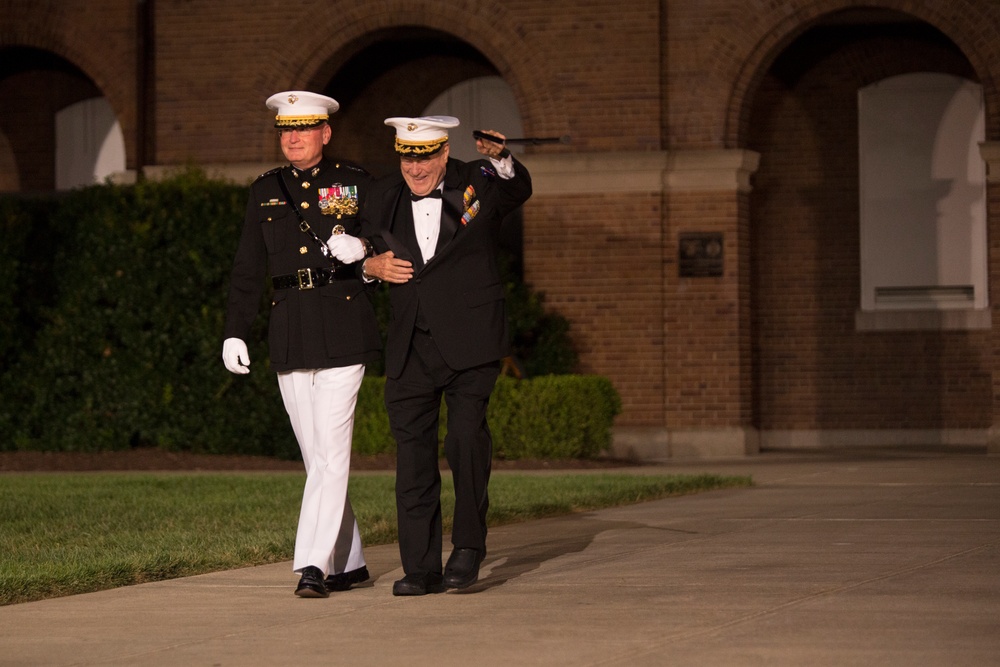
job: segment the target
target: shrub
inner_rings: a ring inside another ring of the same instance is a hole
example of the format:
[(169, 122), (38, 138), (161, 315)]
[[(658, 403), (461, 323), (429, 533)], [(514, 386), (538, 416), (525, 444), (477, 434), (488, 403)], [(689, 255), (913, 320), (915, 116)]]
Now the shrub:
[(594, 458), (610, 446), (612, 421), (621, 410), (620, 397), (609, 380), (601, 376), (551, 375), (519, 381), (505, 377), (499, 378), (489, 409), (489, 418), (494, 440), (495, 457), (507, 459), (544, 458)]
[[(36, 313), (37, 330), (6, 371), (1, 384), (5, 398), (0, 415), (15, 448), (93, 451), (149, 444), (211, 452), (297, 456), (297, 446), (290, 435), (272, 374), (259, 371), (248, 382), (235, 382), (218, 359), (227, 280), (245, 203), (245, 188), (205, 180), (194, 171), (167, 181), (126, 186), (92, 186), (48, 202), (50, 270), (29, 272), (23, 282), (50, 275), (54, 282), (43, 289), (50, 298)], [(258, 371), (266, 370), (264, 344), (248, 341)]]
[[(500, 376), (494, 389), (488, 409), (488, 418), (494, 445), (494, 457), (505, 459), (549, 459), (594, 458), (610, 447), (613, 419), (620, 411), (620, 398), (610, 381), (600, 376), (551, 375), (523, 380)], [(353, 450), (362, 454), (395, 453), (395, 448), (383, 400), (385, 379), (381, 377), (366, 377), (363, 382), (356, 413)], [(442, 405), (440, 420), (439, 441), (443, 443), (448, 410)]]
[(363, 455), (387, 453), (395, 453), (396, 445), (390, 430), (387, 412), (383, 400), (385, 378), (381, 376), (366, 376), (363, 380), (358, 399), (355, 415), (353, 445), (353, 451)]
[(53, 248), (59, 239), (49, 226), (48, 213), (53, 206), (48, 199), (20, 197), (0, 199), (0, 306), (4, 315), (0, 320), (0, 374), (30, 345), (35, 331), (39, 328), (38, 318), (42, 309), (52, 303), (56, 278), (53, 268)]

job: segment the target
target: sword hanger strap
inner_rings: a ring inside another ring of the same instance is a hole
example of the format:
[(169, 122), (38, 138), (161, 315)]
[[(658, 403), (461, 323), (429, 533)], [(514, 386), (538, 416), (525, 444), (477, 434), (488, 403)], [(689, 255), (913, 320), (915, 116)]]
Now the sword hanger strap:
[(288, 188), (284, 181), (283, 173), (279, 172), (277, 175), (280, 187), (284, 195), (286, 201), (299, 219), (299, 226), (300, 230), (310, 236), (319, 249), (322, 255), (328, 259), (335, 268), (340, 265), (333, 255), (326, 243), (314, 232), (299, 210), (291, 196)]

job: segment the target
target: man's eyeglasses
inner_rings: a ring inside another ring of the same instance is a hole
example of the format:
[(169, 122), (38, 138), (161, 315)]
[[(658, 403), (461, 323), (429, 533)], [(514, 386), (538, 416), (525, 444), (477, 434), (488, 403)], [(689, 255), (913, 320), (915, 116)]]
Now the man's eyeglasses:
[(314, 127), (300, 128), (295, 127), (279, 128), (277, 130), (278, 137), (295, 132), (300, 135), (307, 134), (320, 129), (320, 126), (312, 126)]

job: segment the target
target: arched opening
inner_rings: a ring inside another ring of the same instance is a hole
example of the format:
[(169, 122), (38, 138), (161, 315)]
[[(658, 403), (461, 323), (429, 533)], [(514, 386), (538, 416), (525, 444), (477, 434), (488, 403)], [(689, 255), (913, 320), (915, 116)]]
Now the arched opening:
[(125, 145), (122, 129), (106, 99), (102, 98), (92, 98), (71, 105), (57, 112), (55, 120), (56, 128), (56, 190), (63, 190), (103, 182), (107, 177), (125, 172)]
[(990, 375), (981, 365), (988, 334), (964, 331), (957, 335), (934, 326), (918, 330), (869, 331), (859, 327), (862, 264), (860, 210), (859, 91), (876, 82), (911, 73), (938, 73), (978, 82), (971, 64), (955, 43), (935, 27), (901, 13), (884, 10), (849, 10), (829, 15), (792, 41), (775, 59), (753, 93), (744, 136), (745, 146), (762, 154), (750, 199), (751, 286), (754, 396), (754, 424), (761, 432), (761, 448), (785, 444), (781, 434), (796, 434), (788, 442), (810, 442), (802, 433), (813, 433), (816, 445), (849, 444), (866, 432), (928, 439), (952, 429), (983, 428), (991, 424)]
[(0, 160), (1, 165), (15, 165), (18, 174), (5, 174), (0, 181), (4, 183), (17, 183), (19, 191), (49, 191), (56, 188), (56, 163), (57, 145), (55, 116), (59, 111), (84, 100), (102, 97), (102, 92), (81, 70), (63, 58), (44, 50), (24, 47), (0, 48), (0, 98), (4, 99), (7, 108), (0, 118), (0, 133), (6, 136), (11, 156)]
[[(362, 43), (354, 44), (350, 55), (338, 54), (321, 68), (312, 87), (338, 100), (342, 107), (332, 120), (333, 136), (328, 150), (331, 155), (355, 160), (376, 176), (399, 170), (398, 160), (392, 149), (393, 131), (380, 122), (386, 117), (443, 114), (457, 116), (463, 124), (451, 133), (451, 157), (463, 160), (479, 159), (471, 133), (472, 129), (493, 128), (511, 137), (522, 136), (522, 118), (512, 90), (493, 65), (473, 46), (446, 33), (425, 28), (407, 27), (381, 31), (366, 36)], [(504, 226), (503, 246), (510, 254), (514, 272), (521, 272), (521, 214), (517, 211)]]
[[(475, 148), (475, 140), (471, 133), (472, 129), (496, 129), (511, 138), (523, 136), (523, 124), (512, 89), (499, 75), (469, 79), (453, 85), (430, 102), (421, 115), (450, 115), (461, 119), (465, 130), (450, 138), (451, 156), (464, 161), (468, 161), (482, 158)], [(517, 155), (523, 152), (523, 145), (512, 144), (509, 149)]]
[(343, 105), (332, 124), (334, 133), (331, 145), (334, 152), (357, 159), (373, 174), (380, 175), (399, 168), (392, 150), (392, 132), (379, 121), (384, 118), (394, 116), (419, 116), (440, 95), (457, 84), (480, 77), (498, 76), (499, 72), (479, 51), (469, 44), (443, 32), (419, 27), (400, 27), (369, 34), (360, 42), (353, 45), (350, 55), (339, 54), (319, 71), (312, 87), (337, 99)]

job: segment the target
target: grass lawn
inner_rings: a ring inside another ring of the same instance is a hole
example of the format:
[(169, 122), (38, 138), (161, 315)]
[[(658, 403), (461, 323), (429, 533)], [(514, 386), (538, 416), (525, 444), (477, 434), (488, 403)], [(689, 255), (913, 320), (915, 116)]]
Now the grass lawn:
[[(0, 605), (29, 601), (207, 572), (291, 560), (304, 473), (31, 473), (0, 475)], [(495, 525), (721, 488), (752, 485), (750, 478), (712, 475), (634, 475), (626, 473), (595, 472), (539, 475), (509, 473), (493, 475), (490, 485), (490, 525)], [(397, 541), (393, 474), (351, 475), (350, 495), (366, 547)], [(442, 499), (446, 535), (449, 531), (454, 496), (449, 475), (444, 474)]]

